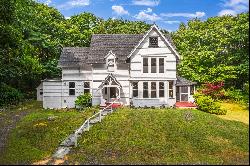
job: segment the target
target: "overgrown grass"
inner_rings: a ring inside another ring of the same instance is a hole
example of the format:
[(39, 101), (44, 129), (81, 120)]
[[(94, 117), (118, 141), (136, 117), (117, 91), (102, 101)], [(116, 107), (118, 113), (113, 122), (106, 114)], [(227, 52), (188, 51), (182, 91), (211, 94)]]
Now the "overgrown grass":
[[(26, 116), (20, 121), (15, 129), (11, 132), (9, 140), (4, 155), (0, 157), (0, 164), (29, 164), (35, 161), (51, 156), (62, 141), (71, 133), (83, 123), (85, 119), (91, 116), (97, 109), (95, 108), (88, 109), (80, 112), (74, 109), (64, 110), (45, 110), (41, 108), (41, 103), (38, 107), (34, 107), (30, 110), (30, 114)], [(53, 117), (50, 121), (48, 117)]]
[(68, 157), (69, 163), (74, 164), (249, 164), (249, 126), (241, 122), (225, 120), (213, 115), (196, 110), (158, 109), (132, 109), (124, 108), (105, 118), (102, 123), (94, 126), (78, 141), (78, 147), (73, 149)]
[(221, 108), (225, 109), (227, 110), (227, 114), (225, 115), (220, 115), (218, 116), (224, 119), (230, 120), (234, 120), (239, 121), (244, 123), (249, 124), (249, 111), (246, 105), (237, 103), (233, 102), (235, 103), (229, 102), (221, 102), (220, 105), (221, 103)]

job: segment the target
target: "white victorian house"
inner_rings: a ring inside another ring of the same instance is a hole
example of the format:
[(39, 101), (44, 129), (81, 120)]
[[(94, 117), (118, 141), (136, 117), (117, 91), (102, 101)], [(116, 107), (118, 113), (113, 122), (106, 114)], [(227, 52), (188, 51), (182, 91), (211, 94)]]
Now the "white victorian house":
[(116, 100), (124, 105), (145, 106), (172, 106), (178, 101), (187, 101), (191, 100), (195, 82), (194, 83), (176, 75), (176, 66), (180, 59), (180, 56), (176, 50), (171, 38), (162, 34), (156, 25), (153, 25), (147, 33), (143, 34), (96, 34), (92, 35), (90, 47), (64, 47), (59, 62), (59, 66), (62, 70), (62, 78), (58, 79), (46, 79), (42, 81), (42, 88), (38, 88), (38, 94), (42, 94), (43, 108), (70, 108), (75, 107), (75, 101), (78, 95), (88, 92), (92, 94), (92, 105), (99, 105), (105, 100), (109, 102)]

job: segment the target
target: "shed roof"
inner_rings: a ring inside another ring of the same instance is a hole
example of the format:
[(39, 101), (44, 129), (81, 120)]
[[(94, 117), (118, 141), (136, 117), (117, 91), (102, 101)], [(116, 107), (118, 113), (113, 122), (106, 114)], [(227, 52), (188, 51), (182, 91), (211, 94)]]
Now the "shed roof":
[(198, 84), (195, 82), (193, 82), (182, 77), (178, 76), (177, 77), (176, 86), (185, 86)]

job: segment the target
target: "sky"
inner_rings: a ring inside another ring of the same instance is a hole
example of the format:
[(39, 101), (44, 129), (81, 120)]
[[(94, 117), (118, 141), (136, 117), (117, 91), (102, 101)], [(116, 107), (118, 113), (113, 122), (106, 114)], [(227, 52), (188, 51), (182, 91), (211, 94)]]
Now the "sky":
[(58, 9), (66, 18), (84, 12), (90, 12), (99, 17), (104, 19), (113, 18), (120, 18), (133, 21), (144, 21), (151, 24), (154, 23), (159, 27), (167, 30), (171, 32), (177, 30), (181, 22), (186, 23), (191, 19), (198, 18), (201, 20), (205, 20), (210, 17), (227, 15), (231, 15), (235, 16), (236, 14), (249, 11), (249, 0), (37, 0), (37, 1)]

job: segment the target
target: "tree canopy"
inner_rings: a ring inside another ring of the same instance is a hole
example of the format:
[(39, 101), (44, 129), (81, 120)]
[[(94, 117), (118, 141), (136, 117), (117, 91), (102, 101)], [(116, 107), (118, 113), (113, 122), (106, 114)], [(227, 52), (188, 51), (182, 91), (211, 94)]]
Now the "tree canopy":
[(213, 17), (209, 18), (205, 21), (201, 21), (197, 19), (188, 21), (187, 25), (181, 24), (178, 30), (173, 35), (174, 42), (182, 58), (181, 62), (178, 67), (179, 74), (187, 78), (200, 83), (224, 81), (227, 86), (234, 86), (242, 89), (242, 85), (248, 81), (249, 77), (249, 13), (242, 13), (235, 17), (233, 16)]
[[(85, 47), (89, 46), (92, 34), (139, 34), (144, 33), (150, 28), (149, 24), (139, 21), (131, 21), (120, 19), (109, 19), (105, 20), (90, 13), (85, 12), (71, 17), (67, 19), (55, 8), (30, 0), (0, 0), (0, 97), (1, 103), (7, 103), (12, 100), (7, 96), (16, 96), (13, 94), (24, 93), (25, 97), (34, 96), (35, 88), (39, 85), (40, 81), (45, 78), (60, 77), (61, 72), (57, 65), (61, 51), (64, 46), (73, 47)], [(239, 87), (249, 79), (249, 71), (249, 42), (248, 33), (249, 27), (248, 23), (249, 13), (244, 13), (236, 16), (237, 17), (228, 16), (208, 18), (205, 22), (197, 19), (190, 20), (187, 25), (181, 24), (178, 30), (172, 34), (174, 42), (182, 58), (180, 65), (178, 65), (178, 70), (179, 74), (187, 78), (201, 83), (208, 81), (224, 81), (229, 86), (234, 86)], [(168, 33), (166, 30), (162, 30), (163, 33)]]

